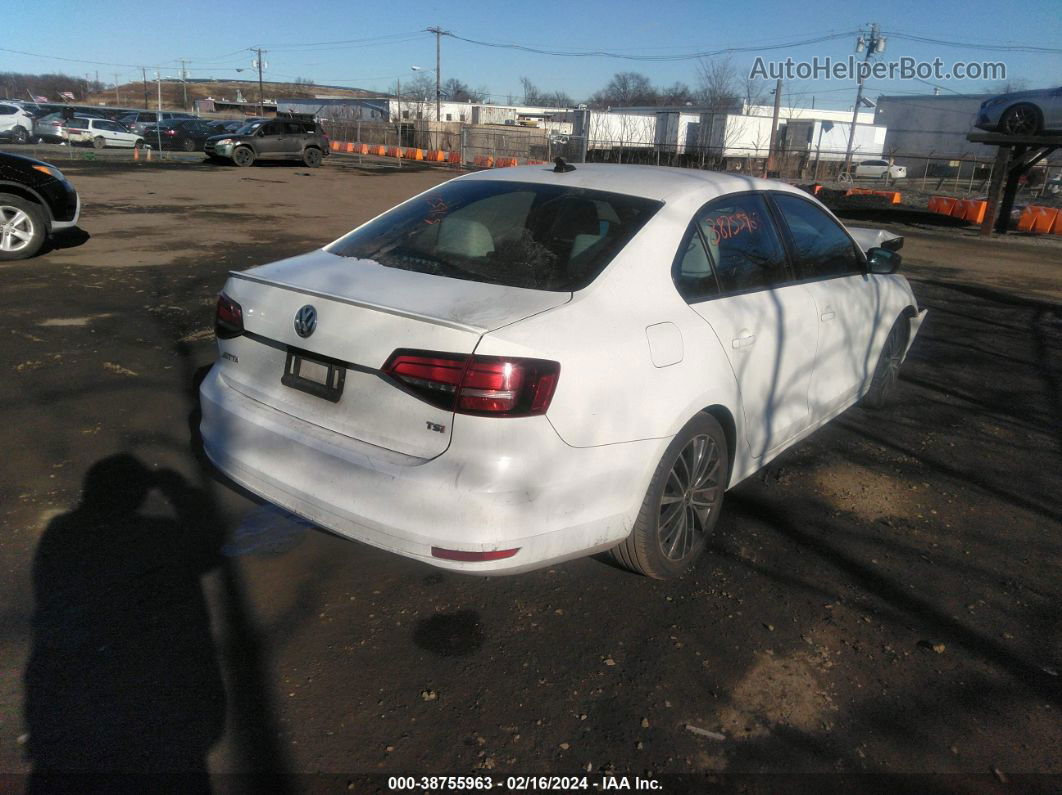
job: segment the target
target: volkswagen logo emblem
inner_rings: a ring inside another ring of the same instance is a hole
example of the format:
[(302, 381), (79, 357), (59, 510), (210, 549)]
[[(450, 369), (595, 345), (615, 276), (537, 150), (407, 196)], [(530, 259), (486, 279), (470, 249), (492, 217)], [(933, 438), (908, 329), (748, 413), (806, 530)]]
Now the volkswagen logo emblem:
[(299, 309), (294, 318), (294, 329), (299, 336), (305, 338), (311, 336), (316, 328), (317, 318), (317, 313), (315, 308), (311, 305), (306, 305)]

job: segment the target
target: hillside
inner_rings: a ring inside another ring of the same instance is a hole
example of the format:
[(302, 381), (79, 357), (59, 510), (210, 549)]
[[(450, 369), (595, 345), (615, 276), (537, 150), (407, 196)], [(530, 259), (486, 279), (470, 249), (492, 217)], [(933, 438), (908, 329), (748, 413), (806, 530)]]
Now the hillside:
[[(163, 108), (183, 108), (186, 89), (189, 109), (195, 100), (211, 97), (215, 99), (235, 100), (239, 91), (245, 101), (254, 102), (258, 100), (258, 80), (227, 80), (190, 80), (183, 84), (178, 80), (161, 81), (162, 102)], [(147, 107), (155, 108), (158, 101), (158, 84), (153, 80), (148, 80), (146, 86), (140, 81), (119, 85), (115, 88), (88, 93), (85, 104), (103, 104), (124, 107), (142, 107), (145, 103), (145, 87)], [(326, 94), (330, 96), (359, 97), (377, 96), (377, 93), (355, 88), (263, 81), (264, 99), (268, 101), (278, 98), (311, 98), (317, 95)]]

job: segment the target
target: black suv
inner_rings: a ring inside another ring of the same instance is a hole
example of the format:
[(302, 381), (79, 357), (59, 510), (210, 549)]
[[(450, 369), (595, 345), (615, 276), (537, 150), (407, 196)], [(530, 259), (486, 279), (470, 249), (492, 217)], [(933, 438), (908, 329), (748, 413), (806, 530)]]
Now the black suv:
[(204, 151), (213, 161), (230, 160), (238, 166), (245, 167), (252, 165), (256, 160), (297, 160), (309, 167), (320, 166), (324, 157), (329, 153), (329, 139), (311, 117), (294, 115), (288, 116), (279, 116), (275, 119), (251, 121), (233, 133), (213, 136), (206, 141)]
[(18, 155), (0, 153), (0, 261), (29, 258), (37, 253), (50, 233), (76, 226), (80, 211), (80, 200), (76, 190), (65, 178), (59, 169), (47, 163)]

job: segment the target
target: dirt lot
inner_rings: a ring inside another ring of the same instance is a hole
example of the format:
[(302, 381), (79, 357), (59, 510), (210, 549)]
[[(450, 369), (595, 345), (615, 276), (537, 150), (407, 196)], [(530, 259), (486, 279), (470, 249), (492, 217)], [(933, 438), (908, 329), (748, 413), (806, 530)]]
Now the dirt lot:
[[(336, 158), (323, 169), (61, 163), (84, 197), (82, 228), (90, 235), (29, 262), (0, 266), (0, 423), (5, 428), (0, 473), (0, 634), (0, 769), (16, 789), (37, 764), (242, 774), (213, 782), (307, 789), (321, 784), (341, 790), (354, 774), (590, 774), (662, 775), (668, 791), (703, 791), (706, 779), (677, 774), (725, 773), (737, 788), (766, 789), (836, 783), (842, 774), (922, 774), (934, 779), (898, 779), (900, 789), (984, 790), (1010, 779), (1047, 791), (1062, 773), (1059, 473), (1062, 469), (1062, 324), (1058, 304), (1062, 247), (1018, 241), (989, 241), (899, 218), (917, 294), (931, 312), (909, 358), (893, 409), (875, 415), (854, 408), (729, 494), (715, 547), (683, 581), (659, 584), (589, 558), (516, 578), (480, 579), (449, 574), (311, 529), (222, 484), (201, 463), (194, 448), (195, 379), (212, 360), (212, 304), (226, 272), (320, 246), (376, 212), (450, 174), (372, 169)], [(142, 507), (123, 503), (143, 464), (161, 484)], [(103, 497), (105, 511), (73, 513), (83, 489)]]

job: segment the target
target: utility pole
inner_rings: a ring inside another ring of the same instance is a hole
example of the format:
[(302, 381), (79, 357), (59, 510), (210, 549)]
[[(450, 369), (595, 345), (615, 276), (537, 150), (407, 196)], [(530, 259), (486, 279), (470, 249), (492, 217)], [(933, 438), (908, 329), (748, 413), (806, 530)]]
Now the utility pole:
[(437, 26), (427, 28), (427, 32), (435, 33), (436, 39), (436, 122), (441, 121), (441, 36), (448, 33)]
[(255, 62), (258, 71), (259, 93), (259, 116), (264, 116), (264, 94), (262, 73), (264, 64), (262, 58), (264, 50), (260, 48), (251, 48), (251, 50), (257, 54), (257, 58)]
[[(856, 52), (865, 51), (864, 64), (868, 64), (872, 56), (885, 51), (885, 40), (880, 34), (880, 26), (876, 23), (872, 23), (867, 31), (860, 34), (857, 39)], [(863, 99), (864, 78), (861, 72), (858, 76), (858, 89), (849, 134), (843, 173), (850, 173), (855, 134), (858, 116)]]
[(115, 97), (116, 101), (116, 105), (120, 105), (120, 98), (118, 86), (119, 73), (113, 73), (114, 79)]
[(155, 125), (156, 129), (158, 150), (161, 158), (162, 152), (161, 133), (163, 117), (162, 116), (162, 102), (161, 79), (161, 71), (156, 71), (156, 75), (158, 91), (158, 106), (157, 119)]
[(146, 76), (146, 67), (141, 67), (142, 69), (143, 90), (144, 100), (144, 108), (147, 109), (148, 107), (148, 88)]
[(763, 176), (768, 176), (770, 172), (776, 169), (777, 132), (782, 90), (782, 80), (778, 78), (774, 92), (774, 102), (772, 118), (772, 123), (768, 156)]
[(187, 74), (186, 65), (189, 61), (186, 59), (178, 59), (181, 66), (181, 71), (180, 75), (182, 83), (183, 95), (183, 106), (187, 111), (188, 107), (187, 88), (186, 80)]

